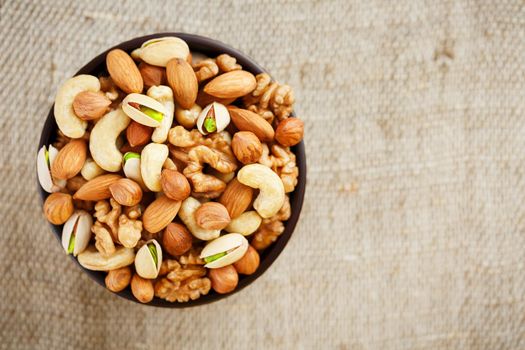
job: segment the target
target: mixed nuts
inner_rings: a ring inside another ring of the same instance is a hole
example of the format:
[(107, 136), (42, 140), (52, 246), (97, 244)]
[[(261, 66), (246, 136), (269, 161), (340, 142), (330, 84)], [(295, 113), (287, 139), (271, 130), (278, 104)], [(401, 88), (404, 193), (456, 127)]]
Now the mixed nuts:
[(272, 81), (266, 72), (255, 76), (241, 67), (234, 57), (224, 54), (211, 58), (190, 50), (186, 42), (174, 36), (148, 40), (130, 54), (120, 49), (111, 50), (106, 56), (107, 76), (79, 75), (68, 80), (58, 89), (54, 109), (58, 129), (55, 143), (42, 147), (37, 154), (37, 172), (42, 189), (49, 193), (43, 208), (45, 216), (53, 225), (62, 225), (62, 245), (66, 253), (75, 256), (85, 269), (108, 272), (104, 283), (110, 291), (119, 292), (129, 288), (137, 300), (146, 304), (156, 297), (172, 302), (187, 302), (209, 293), (210, 289), (222, 294), (234, 291), (241, 276), (256, 273), (260, 260), (259, 253), (273, 243), (284, 230), (284, 223), (290, 216), (289, 194), (297, 186), (298, 168), (291, 148), (303, 139), (304, 123), (291, 115), (294, 99), (291, 87)]

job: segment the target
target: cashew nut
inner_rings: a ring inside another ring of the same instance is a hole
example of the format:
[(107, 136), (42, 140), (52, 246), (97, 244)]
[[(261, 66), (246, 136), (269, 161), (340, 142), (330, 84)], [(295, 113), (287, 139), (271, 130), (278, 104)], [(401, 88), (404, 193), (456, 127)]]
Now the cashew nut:
[(110, 172), (116, 172), (120, 170), (122, 166), (122, 154), (117, 147), (117, 139), (121, 132), (126, 129), (130, 122), (130, 118), (123, 112), (121, 107), (106, 114), (96, 123), (91, 132), (90, 137), (90, 149), (91, 155), (96, 163), (103, 169)]
[(201, 106), (195, 104), (189, 109), (184, 109), (178, 105), (175, 111), (175, 118), (179, 124), (188, 129), (192, 129), (195, 125), (198, 118), (202, 110)]
[(118, 247), (112, 255), (108, 256), (104, 256), (99, 252), (98, 252), (94, 246), (91, 246), (78, 255), (78, 261), (80, 265), (89, 270), (100, 271), (107, 271), (130, 265), (134, 262), (135, 256), (134, 249), (132, 248)]
[(197, 209), (201, 206), (201, 203), (196, 199), (190, 196), (182, 202), (181, 208), (179, 210), (178, 214), (180, 218), (184, 223), (192, 234), (197, 238), (203, 240), (211, 240), (216, 238), (220, 236), (220, 230), (207, 230), (202, 228), (197, 225), (194, 214)]
[(79, 138), (83, 136), (88, 125), (88, 122), (80, 119), (75, 114), (72, 107), (73, 101), (78, 93), (85, 91), (98, 92), (100, 89), (100, 82), (96, 77), (89, 75), (78, 75), (66, 81), (59, 89), (56, 96), (54, 107), (54, 113), (57, 124), (59, 128), (65, 136), (72, 138)]
[(229, 224), (225, 229), (227, 232), (234, 233), (239, 233), (245, 236), (247, 236), (255, 232), (259, 227), (261, 225), (262, 219), (257, 213), (256, 211), (246, 211), (236, 218), (231, 220)]
[(87, 158), (81, 170), (81, 174), (84, 179), (89, 181), (90, 180), (106, 172), (91, 158)]
[(165, 107), (166, 111), (162, 120), (160, 126), (156, 127), (151, 137), (151, 141), (158, 143), (163, 143), (167, 140), (168, 134), (173, 122), (174, 112), (175, 107), (174, 102), (173, 93), (171, 89), (167, 86), (159, 85), (161, 86), (153, 86), (148, 89), (147, 94), (148, 96), (153, 98), (161, 103)]
[(164, 144), (150, 143), (143, 148), (141, 155), (141, 173), (143, 181), (148, 189), (155, 192), (160, 192), (162, 189), (160, 181), (162, 168), (168, 156), (169, 151), (168, 146)]
[(284, 204), (285, 196), (284, 186), (279, 176), (269, 168), (260, 164), (249, 164), (240, 169), (237, 175), (238, 181), (247, 186), (260, 190), (259, 194), (255, 200), (253, 206), (259, 215), (264, 218), (269, 218), (276, 214)]

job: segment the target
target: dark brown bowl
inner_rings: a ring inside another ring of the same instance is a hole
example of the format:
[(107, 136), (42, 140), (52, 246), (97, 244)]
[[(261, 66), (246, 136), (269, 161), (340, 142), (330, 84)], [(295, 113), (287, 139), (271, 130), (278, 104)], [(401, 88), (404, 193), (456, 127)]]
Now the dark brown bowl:
[[(291, 149), (296, 154), (299, 171), (298, 184), (294, 192), (290, 194), (291, 208), (292, 212), (290, 218), (285, 224), (285, 230), (278, 240), (261, 254), (260, 266), (254, 274), (247, 276), (240, 276), (238, 285), (234, 292), (227, 294), (219, 294), (211, 290), (209, 294), (201, 297), (194, 301), (190, 301), (186, 303), (170, 302), (155, 297), (148, 305), (166, 307), (182, 308), (209, 303), (233, 295), (250, 284), (267, 270), (276, 259), (285, 247), (293, 232), (300, 215), (305, 191), (306, 177), (306, 161), (304, 143), (302, 142)], [(191, 51), (204, 53), (212, 58), (222, 53), (226, 53), (236, 58), (238, 62), (246, 70), (256, 74), (266, 71), (251, 58), (223, 43), (212, 39), (196, 35), (183, 33), (159, 33), (136, 38), (122, 43), (111, 48), (97, 56), (77, 72), (75, 75), (86, 74), (98, 75), (106, 72), (105, 56), (111, 49), (118, 48), (130, 52), (141, 45), (144, 41), (163, 36), (176, 36), (186, 41)], [(43, 128), (38, 149), (53, 142), (56, 136), (57, 125), (54, 117), (52, 105)], [(88, 270), (82, 267), (74, 257), (70, 255), (71, 259), (87, 274), (100, 285), (105, 287), (104, 279), (107, 273)], [(138, 302), (133, 296), (129, 288), (119, 293), (112, 293), (133, 301)], [(62, 226), (51, 225), (54, 234), (60, 244)], [(36, 181), (43, 202), (48, 195)]]

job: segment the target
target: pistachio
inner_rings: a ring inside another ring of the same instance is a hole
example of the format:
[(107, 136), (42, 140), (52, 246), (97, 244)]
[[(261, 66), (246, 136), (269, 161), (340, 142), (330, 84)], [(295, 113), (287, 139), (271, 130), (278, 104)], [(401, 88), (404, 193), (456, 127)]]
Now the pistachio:
[(126, 96), (122, 103), (122, 110), (133, 120), (140, 124), (152, 127), (156, 127), (160, 126), (163, 119), (167, 112), (165, 106), (158, 101), (146, 95), (135, 93), (133, 93)]
[(204, 135), (216, 132), (221, 132), (227, 127), (230, 122), (230, 116), (227, 108), (223, 105), (217, 102), (213, 102), (204, 108), (201, 112), (197, 120), (197, 127), (200, 132)]
[(73, 214), (66, 222), (63, 227), (61, 241), (63, 247), (67, 254), (72, 254), (75, 256), (84, 251), (88, 245), (91, 237), (92, 216), (87, 212), (83, 210), (76, 210)]
[(248, 242), (243, 235), (236, 233), (230, 233), (215, 239), (207, 244), (202, 251), (200, 257), (205, 260), (206, 264), (205, 267), (213, 269), (223, 267), (232, 264), (242, 258), (248, 249)]
[(140, 154), (132, 152), (126, 152), (123, 157), (123, 170), (126, 177), (135, 181), (144, 189), (146, 188), (142, 178), (140, 166), (141, 162), (141, 158)]
[(149, 279), (153, 279), (157, 277), (162, 263), (162, 250), (160, 244), (155, 240), (150, 240), (138, 250), (135, 259), (135, 268), (138, 275), (143, 278)]
[(57, 192), (66, 185), (66, 180), (56, 180), (52, 178), (51, 173), (51, 166), (59, 152), (56, 148), (51, 145), (48, 146), (48, 149), (44, 144), (40, 149), (37, 155), (37, 171), (39, 182), (42, 188), (48, 193)]
[(167, 66), (168, 61), (174, 58), (180, 58), (186, 60), (190, 53), (188, 45), (182, 39), (175, 37), (163, 37), (149, 40), (143, 43), (141, 47), (133, 51), (131, 55), (135, 58), (140, 59), (151, 65), (165, 67)]

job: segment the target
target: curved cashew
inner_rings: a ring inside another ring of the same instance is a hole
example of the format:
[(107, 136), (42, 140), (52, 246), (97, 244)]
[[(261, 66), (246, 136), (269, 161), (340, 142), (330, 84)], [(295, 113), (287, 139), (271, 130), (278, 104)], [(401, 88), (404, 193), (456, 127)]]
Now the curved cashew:
[(284, 185), (278, 175), (269, 168), (260, 164), (249, 164), (240, 169), (237, 175), (238, 182), (261, 191), (255, 200), (253, 206), (261, 217), (268, 218), (274, 215), (280, 210), (284, 203), (285, 198)]
[(162, 120), (160, 126), (156, 127), (152, 134), (151, 139), (154, 142), (159, 143), (163, 143), (167, 140), (168, 134), (173, 122), (175, 108), (173, 94), (172, 90), (167, 86), (159, 85), (161, 86), (153, 86), (148, 89), (147, 94), (148, 96), (153, 98), (161, 103), (165, 107), (166, 111)]
[(197, 209), (201, 206), (201, 203), (196, 199), (190, 196), (182, 202), (181, 208), (179, 210), (178, 214), (180, 218), (184, 223), (192, 234), (197, 238), (203, 240), (211, 240), (216, 238), (220, 236), (220, 230), (207, 230), (202, 228), (197, 225), (194, 214)]
[(100, 271), (107, 271), (130, 265), (134, 262), (135, 256), (134, 249), (132, 248), (118, 247), (112, 255), (108, 256), (104, 256), (99, 252), (98, 252), (94, 246), (91, 246), (78, 255), (78, 262), (85, 268), (89, 270)]
[(239, 233), (245, 236), (247, 236), (255, 232), (259, 227), (261, 225), (262, 219), (257, 213), (256, 211), (246, 211), (236, 218), (231, 220), (229, 224), (225, 229), (227, 232), (234, 233)]
[(162, 189), (160, 182), (162, 168), (168, 156), (169, 151), (168, 146), (164, 144), (150, 143), (143, 148), (141, 155), (141, 162), (140, 162), (142, 178), (147, 188), (155, 192), (160, 192)]
[(90, 137), (90, 152), (95, 162), (103, 169), (110, 172), (116, 172), (120, 170), (122, 165), (122, 154), (117, 147), (117, 139), (121, 132), (126, 129), (130, 122), (130, 118), (120, 108), (110, 112), (105, 115), (96, 123), (91, 132)]
[(84, 179), (89, 181), (90, 180), (106, 172), (91, 158), (87, 158), (81, 170), (81, 174)]
[(100, 89), (100, 82), (96, 77), (89, 75), (78, 75), (66, 81), (59, 89), (56, 96), (54, 107), (54, 113), (57, 124), (59, 128), (65, 136), (72, 138), (79, 138), (83, 136), (88, 125), (88, 122), (80, 119), (75, 114), (72, 107), (73, 101), (77, 94), (84, 91), (98, 92)]

